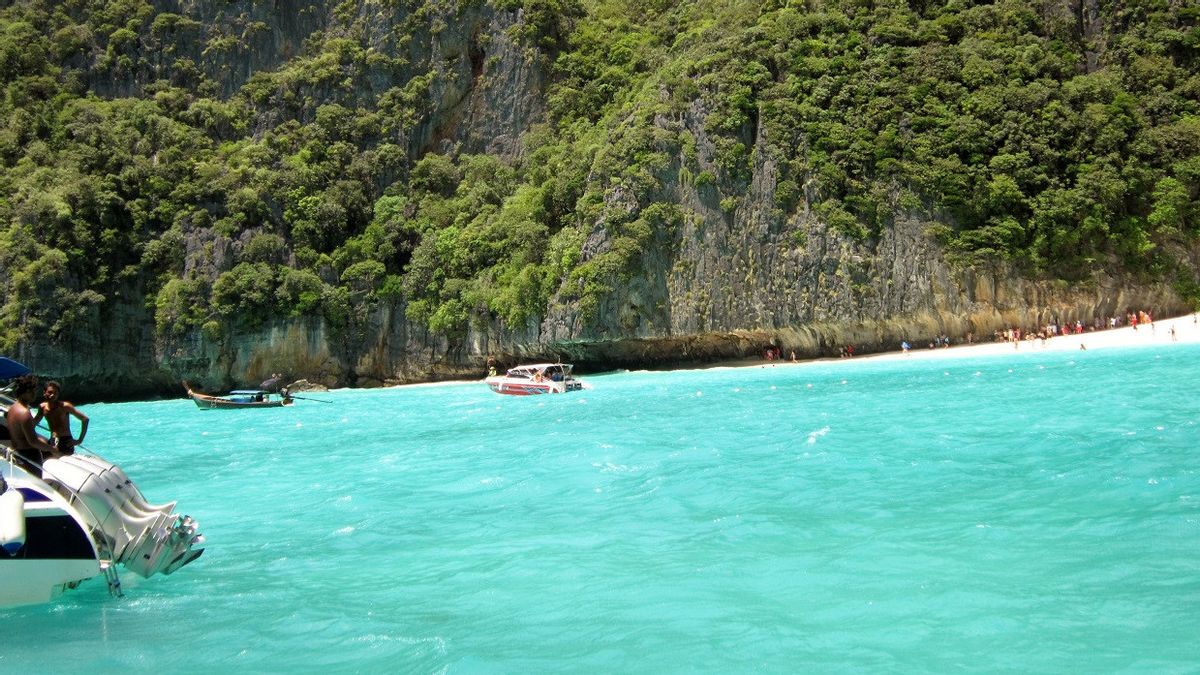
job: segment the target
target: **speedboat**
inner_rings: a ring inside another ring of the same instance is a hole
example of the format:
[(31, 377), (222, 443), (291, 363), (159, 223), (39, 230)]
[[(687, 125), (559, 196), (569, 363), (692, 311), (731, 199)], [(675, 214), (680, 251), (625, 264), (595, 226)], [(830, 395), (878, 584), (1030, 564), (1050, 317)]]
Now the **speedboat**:
[(196, 392), (185, 381), (184, 385), (189, 396), (200, 409), (257, 408), (272, 408), (292, 405), (294, 400), (285, 392), (278, 394), (258, 389), (234, 390), (223, 396), (214, 396)]
[(521, 365), (510, 369), (503, 375), (490, 376), (484, 379), (492, 391), (501, 394), (520, 396), (563, 393), (580, 390), (586, 387), (583, 382), (573, 377), (571, 364), (555, 363)]
[(204, 537), (197, 532), (197, 523), (191, 517), (174, 513), (175, 502), (159, 505), (149, 504), (133, 481), (116, 465), (78, 445), (74, 454), (47, 460), (38, 468), (13, 454), (3, 417), (14, 399), (0, 393), (0, 608), (47, 602), (93, 577), (103, 577), (112, 596), (122, 596), (119, 567), (146, 578), (160, 573), (168, 575), (201, 556)]

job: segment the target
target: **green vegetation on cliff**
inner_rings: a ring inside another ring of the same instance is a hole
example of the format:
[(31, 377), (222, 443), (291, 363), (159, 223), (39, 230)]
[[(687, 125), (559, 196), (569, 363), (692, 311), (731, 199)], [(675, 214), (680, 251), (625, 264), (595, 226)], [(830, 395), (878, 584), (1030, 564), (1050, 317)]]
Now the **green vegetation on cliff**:
[[(268, 25), (247, 2), (193, 3), (197, 16), (157, 11), (149, 1), (9, 2), (0, 21), (0, 350), (35, 335), (64, 340), (123, 296), (142, 294), (162, 336), (219, 335), (277, 317), (322, 315), (334, 327), (352, 329), (379, 303), (401, 302), (409, 318), (439, 333), (459, 337), (471, 321), (499, 319), (517, 328), (541, 317), (552, 303), (571, 303), (587, 317), (612, 289), (637, 272), (647, 249), (667, 245), (687, 214), (680, 193), (702, 192), (729, 214), (737, 213), (765, 162), (772, 166), (770, 216), (781, 230), (795, 228), (798, 214), (812, 214), (842, 236), (870, 242), (901, 216), (920, 218), (960, 265), (1003, 259), (1032, 275), (1075, 281), (1105, 269), (1198, 286), (1185, 257), (1200, 233), (1200, 11), (1189, 3), (1143, 0), (1120, 3), (827, 1), (493, 0), (291, 3), (288, 26)], [(541, 121), (528, 128), (497, 130), (522, 136), (524, 150), (516, 158), (463, 150), (449, 93), (476, 90), (512, 55), (541, 77)], [(456, 30), (467, 49), (450, 54), (448, 34)]]

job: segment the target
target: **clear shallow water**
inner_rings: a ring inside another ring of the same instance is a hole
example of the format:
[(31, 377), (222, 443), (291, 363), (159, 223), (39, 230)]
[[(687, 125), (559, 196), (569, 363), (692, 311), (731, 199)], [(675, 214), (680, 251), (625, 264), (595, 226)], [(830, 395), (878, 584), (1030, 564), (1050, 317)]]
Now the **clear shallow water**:
[(170, 577), (123, 577), (127, 597), (116, 601), (98, 579), (48, 605), (0, 611), (0, 670), (179, 672), (596, 672), (1065, 671), (1194, 672), (1200, 659), (1200, 478), (1198, 471), (1200, 348), (1173, 345), (1168, 348), (1017, 355), (973, 360), (820, 363), (797, 366), (594, 376), (592, 390), (558, 397), (522, 398), (496, 396), (480, 383), (312, 394), (289, 410), (200, 411), (188, 400), (89, 406), (89, 445), (122, 466), (152, 502), (178, 500), (180, 510), (197, 518), (210, 543), (204, 557)]

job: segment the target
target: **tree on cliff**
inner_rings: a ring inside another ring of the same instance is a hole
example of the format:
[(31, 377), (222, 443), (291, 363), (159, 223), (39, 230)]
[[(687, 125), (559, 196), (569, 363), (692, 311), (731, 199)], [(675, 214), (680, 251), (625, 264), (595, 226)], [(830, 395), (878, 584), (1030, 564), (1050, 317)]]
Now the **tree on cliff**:
[[(349, 331), (380, 303), (402, 303), (409, 319), (445, 335), (460, 336), (472, 320), (524, 325), (558, 302), (595, 314), (612, 291), (639, 274), (649, 250), (668, 250), (688, 219), (762, 217), (784, 242), (803, 243), (802, 216), (817, 219), (832, 232), (868, 247), (900, 217), (919, 217), (957, 265), (1000, 259), (1034, 277), (1080, 281), (1102, 270), (1172, 280), (1194, 296), (1196, 275), (1186, 262), (1200, 232), (1200, 12), (1190, 4), (1139, 0), (1087, 9), (1052, 0), (995, 2), (506, 0), (429, 3), (288, 2), (289, 21), (246, 0), (165, 13), (149, 2), (11, 3), (0, 11), (0, 112), (0, 350), (36, 335), (64, 341), (114, 303), (143, 296), (161, 335), (221, 335), (277, 317), (316, 316)], [(489, 152), (499, 137), (520, 139), (518, 152)]]

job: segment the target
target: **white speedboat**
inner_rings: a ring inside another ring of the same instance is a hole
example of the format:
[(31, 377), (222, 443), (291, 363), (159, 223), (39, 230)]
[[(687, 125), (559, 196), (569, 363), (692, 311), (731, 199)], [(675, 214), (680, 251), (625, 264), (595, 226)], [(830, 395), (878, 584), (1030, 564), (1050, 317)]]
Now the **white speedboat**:
[(495, 393), (518, 396), (563, 393), (580, 390), (586, 387), (583, 382), (573, 377), (571, 364), (553, 363), (542, 363), (517, 366), (508, 370), (505, 375), (489, 376), (484, 380)]
[(119, 567), (146, 578), (158, 573), (169, 574), (201, 556), (203, 539), (193, 518), (173, 513), (175, 504), (152, 505), (119, 467), (78, 446), (73, 455), (45, 460), (40, 472), (13, 457), (2, 417), (14, 400), (0, 393), (0, 557), (0, 608), (45, 602), (91, 578), (103, 576), (112, 595), (121, 596)]

